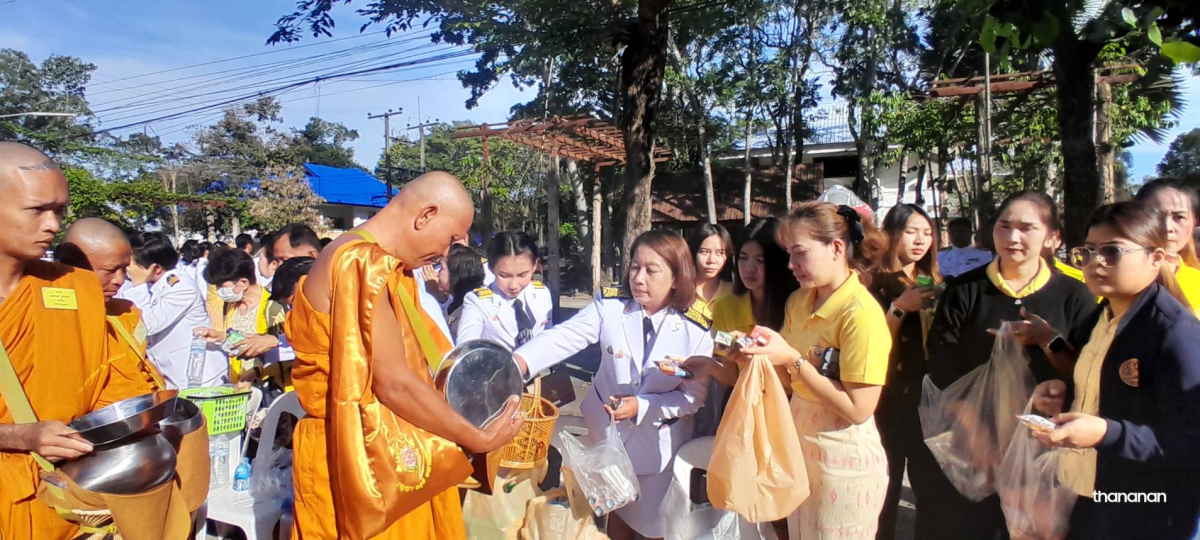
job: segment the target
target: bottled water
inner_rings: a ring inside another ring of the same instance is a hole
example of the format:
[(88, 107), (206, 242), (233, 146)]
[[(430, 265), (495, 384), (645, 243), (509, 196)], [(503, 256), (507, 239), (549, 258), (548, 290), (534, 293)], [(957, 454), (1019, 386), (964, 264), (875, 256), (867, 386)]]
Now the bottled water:
[(187, 372), (188, 387), (191, 388), (199, 387), (203, 381), (203, 369), (206, 358), (207, 344), (206, 340), (202, 337), (197, 337), (192, 340), (189, 349), (189, 353), (187, 367)]
[(249, 484), (251, 471), (250, 461), (248, 457), (242, 459), (241, 463), (237, 466), (234, 477), (232, 490), (236, 492), (244, 492), (248, 491), (250, 486)]
[(229, 442), (226, 437), (217, 436), (210, 439), (210, 461), (211, 465), (210, 476), (210, 489), (218, 489), (223, 488), (229, 485), (230, 478), (229, 471)]

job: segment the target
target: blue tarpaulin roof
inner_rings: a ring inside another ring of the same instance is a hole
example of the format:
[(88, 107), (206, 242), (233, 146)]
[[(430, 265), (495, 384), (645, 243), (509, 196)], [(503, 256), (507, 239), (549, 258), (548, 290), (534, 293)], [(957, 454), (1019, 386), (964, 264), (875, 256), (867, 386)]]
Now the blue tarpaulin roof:
[[(326, 203), (381, 208), (387, 204), (385, 184), (371, 175), (359, 169), (348, 169), (305, 163), (304, 168), (306, 177), (317, 195), (325, 199)], [(399, 189), (393, 186), (393, 194), (398, 193)]]

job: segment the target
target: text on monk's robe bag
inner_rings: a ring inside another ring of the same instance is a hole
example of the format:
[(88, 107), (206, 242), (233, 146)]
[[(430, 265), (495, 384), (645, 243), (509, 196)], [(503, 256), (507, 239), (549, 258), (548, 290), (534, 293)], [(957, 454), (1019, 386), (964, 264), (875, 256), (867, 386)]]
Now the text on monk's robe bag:
[(330, 477), (339, 533), (348, 538), (369, 538), (380, 534), (398, 519), (463, 481), (471, 473), (471, 465), (457, 444), (427, 432), (402, 419), (380, 402), (372, 391), (373, 370), (371, 340), (374, 301), (391, 301), (397, 313), (409, 315), (398, 323), (407, 343), (415, 336), (422, 345), (418, 351), (406, 346), (405, 355), (410, 370), (433, 386), (427, 362), (435, 363), (441, 360), (420, 313), (415, 310), (407, 285), (415, 285), (400, 269), (400, 260), (385, 254), (374, 243), (351, 241), (340, 247), (331, 272), (331, 307), (332, 331), (329, 388), (327, 400), (327, 447)]
[(718, 429), (708, 470), (707, 488), (709, 499), (715, 508), (734, 511), (753, 523), (779, 520), (791, 514), (809, 495), (810, 489), (801, 446), (785, 392), (770, 362), (763, 356), (754, 357), (738, 378)]

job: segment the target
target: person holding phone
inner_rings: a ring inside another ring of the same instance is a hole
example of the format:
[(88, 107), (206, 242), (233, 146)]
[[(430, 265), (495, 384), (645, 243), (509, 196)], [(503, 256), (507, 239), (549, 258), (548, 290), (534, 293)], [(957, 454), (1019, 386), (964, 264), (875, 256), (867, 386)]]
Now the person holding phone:
[(758, 325), (753, 332), (763, 337), (748, 347), (738, 347), (745, 356), (766, 356), (774, 365), (786, 367), (793, 390), (792, 414), (799, 433), (812, 494), (788, 520), (789, 538), (813, 539), (875, 538), (888, 482), (888, 464), (874, 417), (887, 374), (892, 341), (883, 310), (859, 277), (868, 276), (885, 244), (884, 236), (868, 223), (863, 223), (853, 208), (818, 202), (804, 202), (783, 219), (777, 239), (789, 254), (789, 266), (801, 287), (788, 300), (784, 325), (780, 333)]
[[(893, 339), (893, 345), (889, 359), (887, 381), (883, 388), (876, 414), (876, 420), (890, 467), (887, 497), (880, 519), (879, 540), (895, 537), (897, 512), (907, 463), (911, 456), (924, 451), (924, 441), (918, 412), (925, 370), (925, 337), (942, 280), (938, 264), (938, 248), (933, 222), (921, 207), (913, 204), (900, 204), (889, 210), (882, 223), (888, 247), (873, 275), (870, 290), (887, 314), (887, 324)], [(912, 471), (909, 476), (913, 491), (919, 502), (921, 493), (930, 481)]]
[[(1200, 514), (1200, 380), (1200, 324), (1174, 278), (1176, 271), (1169, 259), (1166, 219), (1157, 209), (1141, 202), (1123, 202), (1099, 208), (1089, 221), (1085, 245), (1072, 250), (1073, 263), (1084, 270), (1086, 283), (1092, 293), (1105, 298), (1101, 309), (1090, 320), (1091, 336), (1080, 352), (1073, 374), (1075, 395), (1068, 412), (1063, 413), (1067, 385), (1061, 380), (1044, 381), (1035, 390), (1033, 402), (1036, 411), (1051, 417), (1056, 427), (1047, 433), (1034, 431), (1034, 437), (1045, 444), (1068, 449), (1058, 479), (1080, 495), (1070, 519), (1070, 538), (1101, 539), (1152, 538), (1158, 540), (1192, 540)], [(1117, 502), (1092, 496), (1099, 494), (1165, 494), (1165, 502)]]

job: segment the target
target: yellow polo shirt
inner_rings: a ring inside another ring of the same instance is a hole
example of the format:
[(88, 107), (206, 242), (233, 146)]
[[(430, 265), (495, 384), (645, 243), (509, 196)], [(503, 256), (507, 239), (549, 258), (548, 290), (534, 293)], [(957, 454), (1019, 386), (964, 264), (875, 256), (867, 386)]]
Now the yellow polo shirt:
[(712, 300), (704, 298), (700, 292), (697, 292), (693, 307), (701, 312), (702, 314), (711, 319), (713, 316), (712, 304), (715, 303), (715, 300), (732, 293), (732, 284), (729, 282), (721, 281), (718, 287), (717, 291)]
[(731, 332), (736, 331), (744, 333), (750, 333), (757, 323), (754, 317), (750, 292), (739, 295), (735, 294), (727, 294), (719, 297), (710, 304), (713, 333), (720, 332)]
[(1180, 264), (1175, 276), (1176, 280), (1189, 304), (1196, 316), (1200, 318), (1200, 270), (1186, 264)]
[[(826, 301), (820, 308), (813, 311), (816, 291), (798, 290), (788, 299), (784, 325), (781, 334), (792, 347), (808, 357), (813, 347), (834, 348), (840, 351), (840, 381), (872, 385), (885, 384), (892, 341), (883, 310), (854, 272)], [(794, 379), (792, 386), (797, 396), (815, 402), (820, 401), (802, 381)]]
[(1041, 289), (1050, 281), (1052, 274), (1044, 260), (1039, 258), (1039, 268), (1037, 274), (1025, 287), (1018, 291), (1013, 291), (1008, 285), (1002, 277), (1000, 273), (1000, 259), (998, 258), (989, 263), (987, 267), (986, 272), (989, 279), (999, 290), (1011, 298), (1020, 299), (1031, 295), (1037, 292)]

